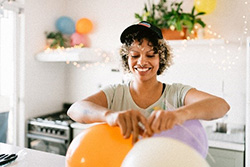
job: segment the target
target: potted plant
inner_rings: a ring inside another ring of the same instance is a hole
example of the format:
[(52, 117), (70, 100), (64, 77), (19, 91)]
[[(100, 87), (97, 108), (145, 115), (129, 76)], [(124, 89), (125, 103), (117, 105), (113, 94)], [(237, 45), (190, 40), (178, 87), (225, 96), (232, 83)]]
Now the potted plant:
[(203, 12), (195, 13), (195, 7), (194, 5), (190, 13), (184, 13), (182, 7), (183, 1), (179, 2), (172, 2), (168, 7), (167, 0), (159, 0), (161, 1), (157, 4), (151, 3), (149, 0), (147, 5), (145, 2), (142, 15), (135, 13), (135, 18), (140, 21), (147, 21), (157, 26), (162, 29), (162, 32), (165, 39), (185, 39), (189, 36), (193, 37), (195, 34), (195, 25), (199, 25), (200, 27), (204, 28), (206, 25), (199, 16), (206, 14)]
[(49, 33), (45, 32), (47, 41), (47, 46), (50, 48), (55, 49), (61, 47), (66, 47), (66, 44), (67, 40), (64, 36), (63, 38), (63, 34), (60, 32), (51, 32)]

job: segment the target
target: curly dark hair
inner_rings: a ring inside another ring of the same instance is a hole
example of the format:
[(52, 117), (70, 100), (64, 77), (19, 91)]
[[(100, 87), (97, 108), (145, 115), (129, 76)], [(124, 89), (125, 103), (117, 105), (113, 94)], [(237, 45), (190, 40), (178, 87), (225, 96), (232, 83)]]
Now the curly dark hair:
[(139, 41), (140, 45), (142, 43), (144, 39), (148, 40), (148, 42), (152, 44), (154, 52), (159, 54), (160, 61), (159, 68), (157, 72), (157, 75), (159, 75), (163, 73), (163, 71), (167, 69), (172, 63), (172, 51), (170, 47), (166, 42), (164, 39), (159, 39), (154, 36), (151, 32), (147, 31), (138, 31), (138, 32), (131, 34), (127, 35), (124, 43), (121, 47), (120, 50), (120, 54), (122, 59), (122, 63), (123, 67), (126, 72), (131, 72), (129, 68), (128, 61), (128, 55), (131, 44), (135, 41)]

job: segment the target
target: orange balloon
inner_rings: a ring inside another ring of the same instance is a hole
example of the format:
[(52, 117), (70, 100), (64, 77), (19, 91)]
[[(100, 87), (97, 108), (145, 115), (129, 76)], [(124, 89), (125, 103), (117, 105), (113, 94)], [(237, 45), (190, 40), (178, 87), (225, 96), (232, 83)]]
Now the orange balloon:
[(76, 26), (76, 31), (81, 34), (86, 34), (90, 32), (92, 30), (93, 26), (92, 22), (90, 20), (86, 18), (81, 18), (81, 19), (77, 21)]
[(122, 135), (119, 127), (112, 127), (106, 124), (99, 124), (82, 131), (78, 136), (74, 138), (69, 147), (66, 154), (66, 166), (69, 167), (120, 167), (125, 157), (132, 147), (132, 136), (128, 139), (124, 139)]

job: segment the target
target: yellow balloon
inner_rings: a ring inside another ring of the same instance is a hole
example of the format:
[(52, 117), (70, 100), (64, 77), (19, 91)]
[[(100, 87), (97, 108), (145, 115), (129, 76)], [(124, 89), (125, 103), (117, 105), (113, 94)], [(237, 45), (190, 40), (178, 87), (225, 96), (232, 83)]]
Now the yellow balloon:
[(204, 13), (209, 14), (213, 12), (216, 7), (216, 0), (195, 0), (195, 7), (198, 12), (206, 12)]

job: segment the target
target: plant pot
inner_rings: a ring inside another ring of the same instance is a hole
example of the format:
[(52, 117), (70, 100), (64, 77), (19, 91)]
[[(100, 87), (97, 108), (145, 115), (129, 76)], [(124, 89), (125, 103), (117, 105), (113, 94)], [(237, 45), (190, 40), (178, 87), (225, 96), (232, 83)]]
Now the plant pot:
[(53, 43), (55, 39), (49, 39), (51, 38), (47, 39), (46, 40), (46, 47), (49, 48), (50, 48), (51, 44)]
[(202, 29), (193, 29), (190, 33), (189, 30), (186, 30), (186, 39), (189, 39), (187, 40), (192, 39), (202, 39), (203, 37), (203, 33)]
[(181, 31), (173, 30), (164, 28), (162, 29), (161, 29), (164, 39), (169, 40), (181, 40), (186, 39), (186, 28), (185, 28)]

